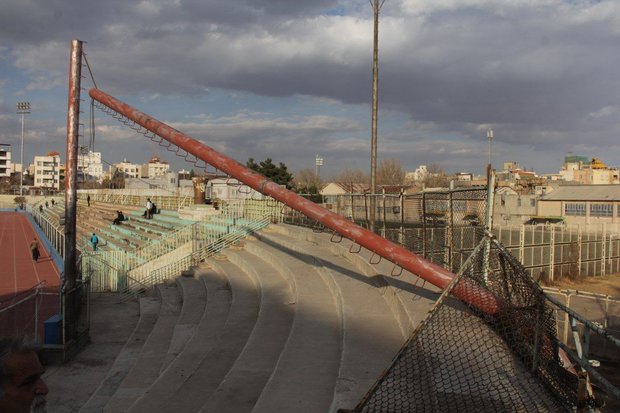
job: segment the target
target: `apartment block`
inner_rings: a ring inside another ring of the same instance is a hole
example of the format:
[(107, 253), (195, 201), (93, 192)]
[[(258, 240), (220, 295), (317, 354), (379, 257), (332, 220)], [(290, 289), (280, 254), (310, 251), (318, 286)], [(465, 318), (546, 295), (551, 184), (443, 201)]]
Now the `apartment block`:
[(12, 171), (11, 160), (11, 144), (0, 144), (0, 177), (10, 177)]
[(141, 175), (141, 165), (134, 164), (124, 159), (123, 162), (119, 163), (114, 166), (116, 170), (120, 173), (122, 173), (125, 178), (139, 178)]
[(58, 190), (60, 189), (61, 171), (63, 168), (60, 163), (60, 154), (57, 152), (50, 152), (44, 156), (34, 156), (34, 186), (41, 188), (52, 188)]
[(146, 178), (152, 179), (158, 177), (164, 176), (168, 174), (170, 167), (168, 162), (161, 160), (158, 156), (153, 156), (147, 164), (142, 165), (141, 173), (141, 177)]
[(101, 182), (103, 179), (103, 167), (101, 159), (101, 153), (99, 152), (88, 151), (87, 153), (82, 154), (78, 154), (78, 176), (81, 180), (88, 181), (94, 181)]

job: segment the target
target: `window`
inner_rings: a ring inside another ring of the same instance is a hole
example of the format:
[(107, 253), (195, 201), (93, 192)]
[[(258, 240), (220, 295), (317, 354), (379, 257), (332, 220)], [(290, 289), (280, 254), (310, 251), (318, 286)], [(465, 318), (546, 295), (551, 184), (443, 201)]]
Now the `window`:
[(585, 216), (586, 214), (586, 210), (585, 203), (566, 203), (564, 209), (564, 211), (565, 215), (570, 216)]
[(605, 217), (611, 217), (613, 212), (613, 205), (611, 204), (591, 204), (590, 207), (590, 216)]
[(530, 205), (531, 207), (535, 207), (536, 205), (536, 199), (532, 198), (531, 200), (530, 198)]
[(520, 207), (522, 206), (522, 200), (523, 199), (519, 198), (517, 200), (517, 206)]

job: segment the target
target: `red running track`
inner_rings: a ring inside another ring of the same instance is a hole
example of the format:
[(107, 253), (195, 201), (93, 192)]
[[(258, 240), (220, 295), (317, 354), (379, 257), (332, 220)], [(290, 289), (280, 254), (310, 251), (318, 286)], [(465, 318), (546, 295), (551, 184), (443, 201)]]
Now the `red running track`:
[[(59, 312), (59, 299), (60, 273), (50, 256), (49, 252), (37, 235), (26, 215), (18, 212), (0, 212), (0, 310), (13, 307), (9, 310), (0, 312), (0, 336), (8, 336), (23, 335), (42, 343), (43, 333), (43, 322), (53, 315)], [(39, 249), (41, 254), (37, 263), (32, 260), (30, 244), (35, 237), (39, 240)], [(42, 286), (41, 290), (42, 294), (30, 298), (38, 285)]]

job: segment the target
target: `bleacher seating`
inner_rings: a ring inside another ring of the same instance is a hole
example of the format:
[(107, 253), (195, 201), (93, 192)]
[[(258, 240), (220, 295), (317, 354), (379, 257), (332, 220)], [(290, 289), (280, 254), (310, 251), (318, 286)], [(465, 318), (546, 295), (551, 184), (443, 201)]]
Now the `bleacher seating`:
[(405, 290), (393, 288), (392, 283), (403, 282), (416, 286), (411, 274), (402, 274), (398, 280), (390, 276), (385, 267), (369, 265), (364, 252), (349, 254), (347, 242), (331, 243), (328, 235), (285, 225), (273, 225), (235, 246), (227, 248), (195, 269), (192, 277), (180, 277), (156, 287), (150, 296), (141, 298), (141, 318), (109, 373), (81, 411), (130, 412), (172, 411), (179, 412), (213, 411), (222, 412), (271, 412), (296, 410), (302, 412), (323, 412), (353, 407), (385, 369), (408, 335), (437, 298), (436, 289), (419, 286)]

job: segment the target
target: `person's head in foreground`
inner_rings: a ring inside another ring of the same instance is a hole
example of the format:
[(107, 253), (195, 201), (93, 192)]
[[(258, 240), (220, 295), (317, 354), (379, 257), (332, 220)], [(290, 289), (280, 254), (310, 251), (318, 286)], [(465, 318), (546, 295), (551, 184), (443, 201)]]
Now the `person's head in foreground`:
[(20, 338), (0, 338), (0, 412), (23, 413), (33, 412), (38, 413), (45, 412), (45, 396), (48, 392), (48, 388), (41, 376), (44, 372), (44, 368), (40, 362), (34, 346), (30, 345)]

